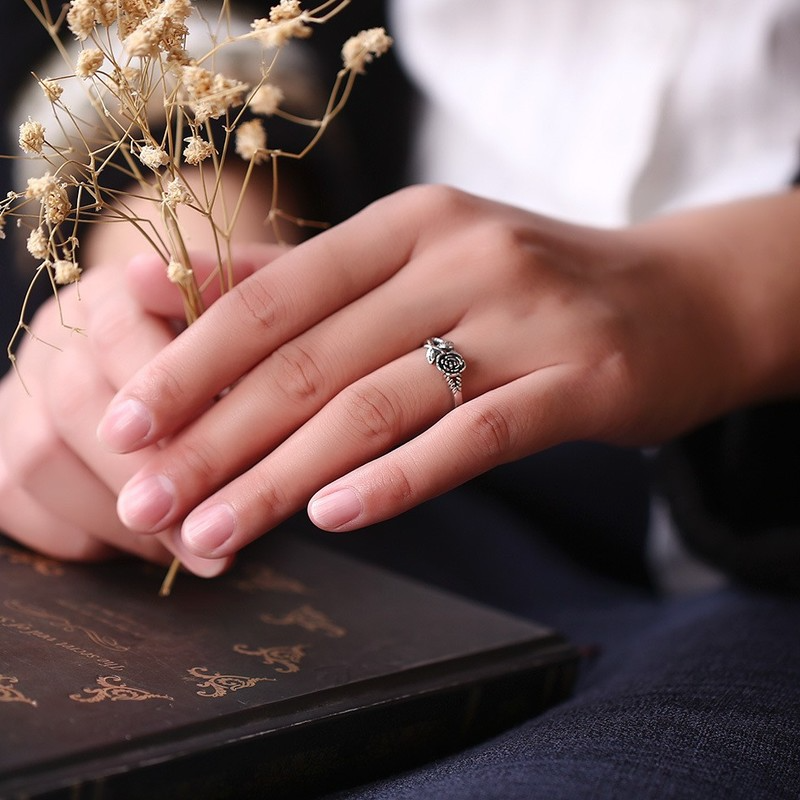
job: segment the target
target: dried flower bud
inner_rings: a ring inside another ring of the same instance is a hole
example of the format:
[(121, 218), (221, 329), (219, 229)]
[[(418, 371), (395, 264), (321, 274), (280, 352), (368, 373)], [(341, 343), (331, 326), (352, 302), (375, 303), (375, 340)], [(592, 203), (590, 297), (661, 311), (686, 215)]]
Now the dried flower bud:
[(252, 160), (257, 164), (262, 163), (267, 157), (266, 147), (267, 143), (267, 138), (262, 121), (257, 119), (245, 122), (239, 125), (236, 131), (235, 151), (240, 157), (248, 161)]
[(302, 12), (299, 0), (281, 0), (278, 4), (270, 8), (269, 18), (271, 22), (278, 22), (299, 17)]
[(257, 89), (250, 101), (249, 108), (255, 113), (269, 116), (273, 114), (277, 111), (284, 99), (284, 94), (280, 87), (267, 83), (265, 83)]
[(69, 10), (66, 18), (67, 24), (70, 30), (78, 39), (82, 41), (86, 39), (92, 34), (97, 20), (94, 0), (71, 0)]
[[(25, 193), (25, 197), (29, 199), (39, 198), (43, 198), (53, 187), (58, 186), (57, 180), (49, 172), (39, 178), (29, 178), (27, 182), (27, 187)], [(9, 199), (14, 199), (14, 192), (9, 192)]]
[(31, 232), (27, 240), (26, 246), (29, 253), (34, 257), (38, 259), (45, 259), (49, 251), (49, 239), (41, 227), (37, 227)]
[(363, 31), (347, 40), (342, 49), (342, 57), (345, 68), (359, 74), (364, 74), (366, 64), (371, 63), (373, 59), (386, 53), (393, 43), (392, 38), (387, 35), (384, 28), (378, 27)]
[(197, 136), (193, 136), (185, 139), (187, 145), (182, 153), (186, 163), (194, 166), (211, 157), (215, 152), (213, 146), (208, 142)]
[(184, 183), (180, 178), (175, 178), (168, 183), (162, 195), (162, 202), (170, 208), (174, 209), (177, 205), (190, 203), (192, 199), (191, 194)]
[(54, 226), (58, 225), (65, 221), (71, 209), (71, 205), (65, 188), (60, 184), (54, 182), (51, 187), (43, 197), (41, 201), (45, 219), (49, 225)]
[(210, 119), (217, 119), (231, 108), (243, 104), (245, 94), (248, 89), (247, 85), (236, 80), (227, 78), (221, 74), (215, 74), (208, 70), (196, 65), (183, 66), (181, 73), (182, 84), (188, 95), (189, 105), (193, 112), (196, 123), (202, 123)]
[(298, 10), (299, 15), (289, 16), (282, 16), (276, 15), (273, 20), (273, 13), (276, 7), (271, 10), (270, 19), (262, 18), (256, 19), (251, 23), (251, 27), (258, 38), (264, 46), (272, 48), (280, 48), (292, 39), (304, 39), (309, 37), (313, 31), (307, 23), (305, 15)]
[(0, 214), (0, 240), (4, 240), (6, 237), (5, 231), (6, 221), (5, 215)]
[(61, 259), (53, 263), (54, 276), (56, 283), (60, 285), (65, 285), (77, 282), (81, 274), (81, 270), (75, 261)]
[(63, 92), (63, 88), (59, 82), (48, 78), (40, 81), (40, 85), (45, 96), (51, 103), (57, 102), (60, 98)]
[(166, 53), (170, 60), (182, 61), (184, 56), (183, 42), (188, 32), (185, 22), (192, 9), (190, 0), (163, 0), (161, 4), (154, 5), (147, 16), (140, 19), (139, 24), (126, 32), (123, 44), (128, 55), (140, 57), (154, 56), (160, 51)]
[(173, 283), (180, 286), (187, 286), (191, 283), (193, 275), (192, 270), (186, 267), (183, 263), (173, 260), (168, 264), (167, 271), (167, 278)]
[(33, 154), (41, 154), (45, 139), (45, 128), (41, 123), (34, 121), (29, 117), (28, 120), (20, 125), (19, 132), (19, 146), (25, 152)]
[(155, 171), (169, 163), (170, 159), (168, 154), (162, 148), (151, 145), (146, 145), (138, 152), (138, 157), (141, 163), (146, 166)]
[(78, 57), (75, 69), (76, 76), (80, 78), (89, 78), (96, 74), (102, 65), (105, 59), (105, 55), (100, 49), (89, 49), (83, 50)]
[(150, 20), (145, 20), (142, 24), (131, 33), (124, 41), (124, 47), (129, 56), (144, 57), (157, 54), (160, 41), (160, 33), (156, 24)]
[(109, 27), (117, 20), (119, 9), (117, 0), (98, 0), (95, 4), (95, 11), (99, 23), (105, 27)]
[(114, 23), (118, 16), (118, 5), (117, 0), (71, 0), (69, 10), (66, 17), (68, 27), (77, 38), (82, 41), (88, 38), (93, 33), (96, 23), (107, 27)]

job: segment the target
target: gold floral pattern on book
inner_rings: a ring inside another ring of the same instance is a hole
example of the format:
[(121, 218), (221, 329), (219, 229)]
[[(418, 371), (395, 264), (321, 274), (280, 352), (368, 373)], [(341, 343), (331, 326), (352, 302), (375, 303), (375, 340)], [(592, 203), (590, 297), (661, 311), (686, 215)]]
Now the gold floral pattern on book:
[(106, 701), (142, 701), (156, 699), (173, 701), (173, 697), (166, 695), (156, 694), (143, 689), (129, 686), (124, 683), (122, 676), (106, 676), (97, 678), (98, 687), (87, 687), (82, 690), (83, 694), (79, 693), (70, 694), (69, 698), (75, 702), (88, 703), (96, 703)]

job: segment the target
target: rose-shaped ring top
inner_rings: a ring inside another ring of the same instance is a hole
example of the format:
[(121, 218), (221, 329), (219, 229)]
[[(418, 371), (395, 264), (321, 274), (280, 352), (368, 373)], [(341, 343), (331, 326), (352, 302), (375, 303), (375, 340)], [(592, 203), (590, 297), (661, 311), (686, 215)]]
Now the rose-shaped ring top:
[(432, 337), (424, 343), (428, 363), (435, 365), (444, 376), (453, 395), (455, 408), (463, 401), (461, 389), (462, 385), (461, 374), (466, 368), (466, 360), (454, 349), (454, 345), (451, 341), (438, 337)]

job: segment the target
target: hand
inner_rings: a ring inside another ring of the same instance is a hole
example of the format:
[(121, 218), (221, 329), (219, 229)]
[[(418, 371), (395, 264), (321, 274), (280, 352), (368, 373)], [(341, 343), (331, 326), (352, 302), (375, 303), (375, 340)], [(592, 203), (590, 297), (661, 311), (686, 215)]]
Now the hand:
[[(106, 260), (92, 268), (80, 284), (61, 289), (58, 303), (52, 298), (41, 307), (31, 325), (36, 337), (24, 339), (18, 354), (18, 372), (9, 371), (0, 386), (0, 529), (27, 545), (57, 558), (88, 560), (104, 558), (122, 551), (167, 564), (175, 553), (200, 574), (215, 575), (228, 564), (220, 559), (209, 562), (185, 551), (176, 538), (144, 536), (124, 527), (115, 511), (117, 491), (153, 455), (148, 449), (128, 456), (115, 455), (100, 446), (95, 433), (99, 418), (116, 390), (175, 337), (176, 323), (183, 315), (179, 294), (167, 281), (151, 282), (149, 293), (139, 302), (131, 293), (123, 269), (105, 253)], [(248, 274), (275, 253), (274, 248), (261, 248), (240, 254), (239, 270)], [(152, 259), (131, 262), (128, 276), (133, 285), (141, 283), (140, 268), (152, 268)]]
[[(104, 407), (117, 388), (142, 364), (173, 338), (164, 319), (147, 314), (124, 289), (124, 280), (112, 263), (97, 267), (79, 284), (62, 289), (59, 304), (52, 298), (41, 307), (32, 323), (36, 338), (25, 337), (18, 352), (18, 372), (9, 371), (0, 387), (0, 528), (22, 542), (55, 557), (69, 559), (98, 559), (122, 549), (156, 561), (165, 561), (169, 556), (160, 540), (135, 534), (123, 527), (115, 513), (116, 491), (147, 459), (147, 451), (127, 457), (113, 456), (99, 447), (93, 430)], [(87, 331), (86, 335), (70, 329), (68, 325)]]
[[(102, 439), (115, 452), (150, 452), (145, 464), (121, 491), (117, 510), (128, 528), (154, 533), (182, 523), (184, 547), (203, 558), (226, 558), (309, 502), (314, 523), (327, 530), (348, 531), (395, 515), (497, 465), (567, 440), (590, 439), (637, 445), (661, 441), (746, 401), (765, 387), (763, 358), (751, 358), (745, 320), (753, 307), (750, 282), (736, 279), (737, 245), (718, 235), (729, 216), (746, 237), (747, 227), (735, 221), (745, 212), (716, 212), (620, 231), (602, 231), (561, 223), (444, 188), (424, 187), (399, 192), (273, 262), (224, 297), (121, 389), (98, 428)], [(420, 344), (433, 335), (452, 340), (469, 365), (463, 375), (464, 404), (457, 408), (442, 375), (427, 363)]]

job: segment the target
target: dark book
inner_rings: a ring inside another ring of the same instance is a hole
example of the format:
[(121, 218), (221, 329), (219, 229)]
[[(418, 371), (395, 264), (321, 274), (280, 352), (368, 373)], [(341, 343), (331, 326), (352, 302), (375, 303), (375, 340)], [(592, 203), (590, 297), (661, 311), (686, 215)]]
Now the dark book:
[(100, 565), (74, 565), (51, 561), (0, 539), (0, 798), (141, 798), (310, 797), (362, 782), (463, 747), (541, 711), (569, 694), (576, 667), (576, 650), (553, 631), (402, 577), (284, 533), (277, 532), (244, 553), (234, 571), (211, 581), (181, 574), (170, 598), (157, 596), (164, 570), (132, 559)]

